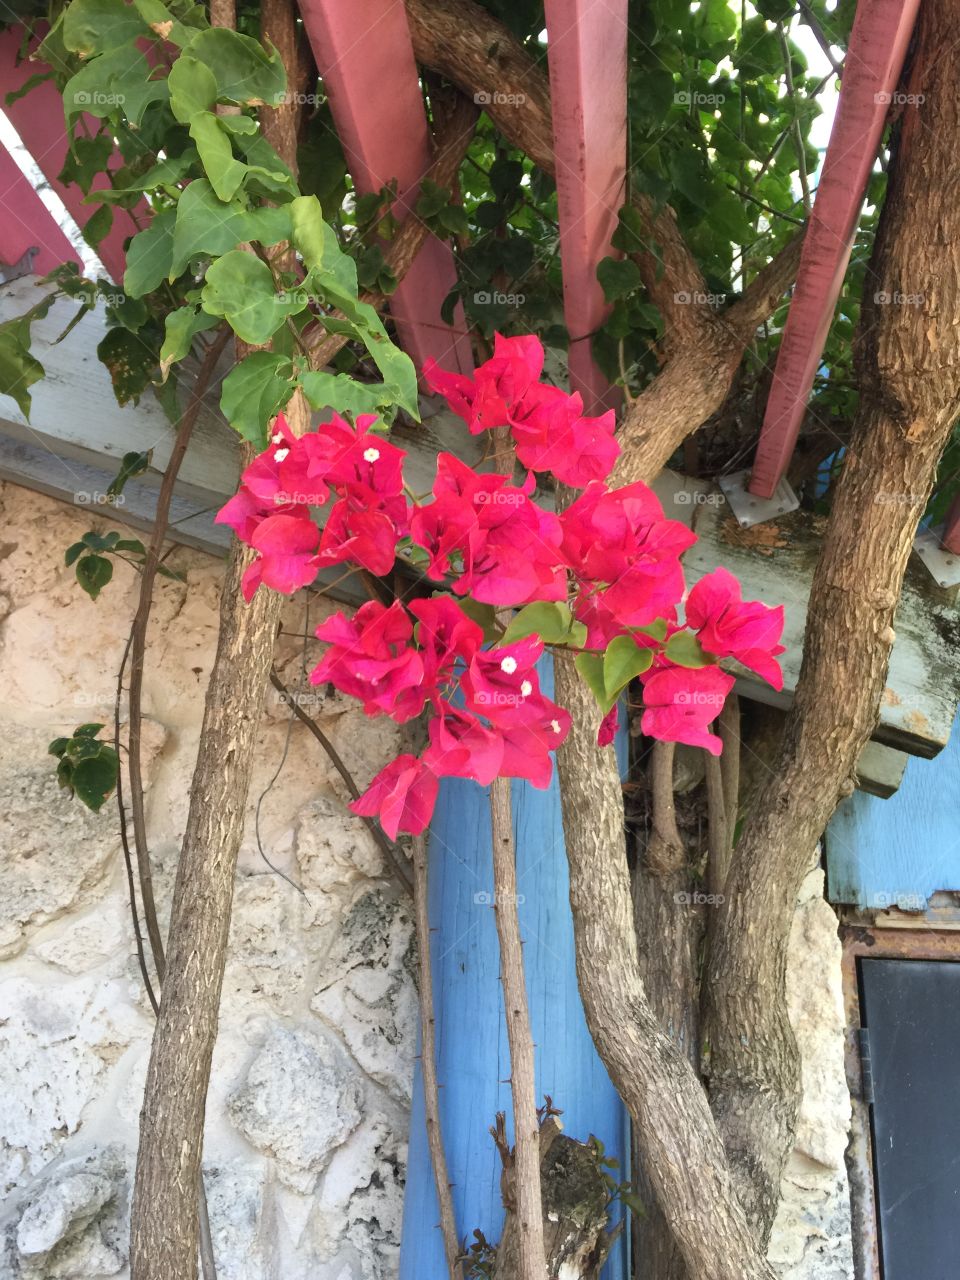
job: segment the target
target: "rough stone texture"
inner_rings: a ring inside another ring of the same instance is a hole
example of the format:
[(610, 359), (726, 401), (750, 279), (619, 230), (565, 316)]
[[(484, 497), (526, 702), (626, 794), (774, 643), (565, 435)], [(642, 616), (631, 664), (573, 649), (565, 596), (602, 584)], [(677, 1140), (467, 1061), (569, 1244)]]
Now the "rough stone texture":
[(411, 1081), (407, 1065), (408, 1046), (416, 1037), (418, 1006), (413, 974), (415, 966), (412, 919), (400, 902), (387, 900), (378, 890), (360, 897), (342, 922), (341, 929), (321, 970), (321, 985), (310, 1007), (342, 1033), (353, 1055), (375, 1081), (383, 1085), (396, 1100), (409, 1106)]
[(31, 1195), (16, 1227), (15, 1242), (22, 1280), (70, 1280), (74, 1277), (117, 1276), (124, 1270), (126, 1259), (126, 1159), (121, 1149), (114, 1147), (62, 1163), (43, 1179), (37, 1191)]
[(808, 875), (802, 888), (791, 934), (787, 976), (788, 1007), (801, 1052), (804, 1095), (795, 1148), (788, 1162), (782, 1184), (782, 1200), (772, 1234), (769, 1256), (785, 1280), (854, 1280), (850, 1216), (850, 1193), (844, 1157), (851, 1119), (851, 1104), (845, 1081), (844, 1056), (844, 1017), (840, 970), (841, 947), (837, 932), (837, 918), (824, 898), (824, 876), (819, 867)]
[[(92, 815), (58, 790), (47, 743), (92, 719), (112, 726), (116, 673), (136, 603), (137, 577), (123, 565), (96, 603), (86, 598), (63, 563), (63, 550), (90, 528), (122, 528), (122, 523), (0, 483), (0, 962), (0, 1280), (125, 1280), (131, 1179), (152, 1022), (137, 966), (114, 806)], [(344, 787), (316, 743), (271, 691), (263, 721), (240, 864), (206, 1128), (205, 1177), (220, 1280), (388, 1280), (396, 1275), (410, 1086), (416, 1042), (409, 960), (410, 926), (367, 829), (347, 811)], [(186, 580), (160, 582), (151, 623), (144, 693), (146, 805), (161, 925), (167, 917), (202, 715), (204, 690), (215, 650), (221, 563), (181, 547), (170, 561)], [(398, 739), (393, 725), (368, 719), (352, 701), (302, 682), (303, 640), (334, 607), (314, 600), (307, 620), (298, 601), (286, 611), (277, 660), (285, 680), (336, 744), (361, 786), (395, 753)], [(312, 1011), (311, 1001), (324, 995), (331, 1005)], [(321, 648), (310, 639), (308, 670)]]
[(95, 901), (103, 890), (108, 867), (120, 846), (115, 824), (109, 814), (95, 815), (76, 804), (58, 787), (47, 746), (58, 733), (58, 726), (52, 725), (48, 733), (22, 725), (0, 735), (0, 850), (5, 851), (0, 859), (0, 959), (7, 959), (19, 953), (39, 927)]
[[(416, 1040), (410, 918), (364, 825), (347, 811), (345, 787), (315, 742), (271, 691), (264, 716), (237, 882), (230, 948), (208, 1106), (204, 1171), (220, 1280), (394, 1280), (397, 1276), (409, 1099)], [(0, 1280), (125, 1280), (130, 1186), (152, 1022), (135, 958), (114, 808), (93, 816), (58, 790), (46, 744), (86, 721), (112, 723), (116, 673), (136, 603), (137, 577), (123, 565), (96, 603), (86, 598), (63, 563), (63, 550), (90, 528), (123, 528), (120, 522), (0, 483), (0, 974)], [(786, 1280), (848, 1280), (850, 1249), (843, 1148), (847, 1116), (840, 1037), (839, 960), (833, 915), (822, 901), (822, 881), (810, 879), (794, 933), (789, 998), (803, 1049), (807, 1105), (771, 1250)], [(170, 560), (186, 581), (157, 584), (144, 691), (147, 818), (162, 925), (167, 915), (216, 634), (220, 563), (181, 547)], [(303, 640), (333, 608), (313, 601), (308, 620), (299, 602), (288, 606), (277, 653), (284, 680), (332, 739), (362, 787), (396, 751), (399, 732), (387, 721), (367, 719), (352, 701), (303, 681)], [(311, 639), (306, 666), (314, 665), (320, 649)]]
[(333, 1152), (360, 1125), (362, 1090), (347, 1057), (331, 1038), (306, 1028), (288, 1029), (277, 1026), (254, 1059), (240, 1088), (234, 1093), (229, 1104), (230, 1116), (239, 1131), (258, 1149), (274, 1157), (279, 1178), (294, 1189), (305, 1193), (314, 1190), (317, 1174), (326, 1166)]

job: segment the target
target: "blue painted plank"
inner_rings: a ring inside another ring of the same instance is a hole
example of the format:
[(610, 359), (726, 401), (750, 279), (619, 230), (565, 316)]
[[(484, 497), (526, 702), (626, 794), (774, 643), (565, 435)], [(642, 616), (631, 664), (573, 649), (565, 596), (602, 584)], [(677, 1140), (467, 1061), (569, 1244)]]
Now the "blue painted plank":
[[(488, 790), (468, 781), (443, 781), (430, 838), (430, 909), (436, 1007), (441, 1116), (459, 1235), (469, 1240), (478, 1226), (493, 1243), (500, 1238), (503, 1215), (499, 1189), (501, 1163), (489, 1131), (498, 1110), (511, 1115), (509, 1054), (503, 1012), (493, 894)], [(585, 1022), (576, 979), (572, 923), (557, 778), (548, 791), (538, 791), (523, 783), (514, 783), (514, 822), (517, 844), (519, 908), (536, 1055), (538, 1102), (548, 1093), (561, 1111), (564, 1132), (583, 1141), (594, 1133), (629, 1176), (626, 1113), (595, 1050)], [(422, 1083), (418, 1065), (414, 1089), (400, 1271), (401, 1280), (442, 1280), (446, 1275), (436, 1196), (424, 1125)], [(626, 1243), (623, 1232), (603, 1273), (606, 1280), (626, 1280)], [(541, 668), (541, 685), (549, 696), (553, 672)], [(626, 736), (622, 734), (617, 753), (625, 761)]]
[(923, 911), (932, 893), (960, 888), (960, 716), (943, 751), (932, 760), (910, 758), (899, 790), (890, 799), (879, 799), (857, 792), (842, 802), (828, 828), (826, 836), (829, 899), (834, 903), (853, 904), (865, 909), (884, 909), (893, 905), (910, 911)]

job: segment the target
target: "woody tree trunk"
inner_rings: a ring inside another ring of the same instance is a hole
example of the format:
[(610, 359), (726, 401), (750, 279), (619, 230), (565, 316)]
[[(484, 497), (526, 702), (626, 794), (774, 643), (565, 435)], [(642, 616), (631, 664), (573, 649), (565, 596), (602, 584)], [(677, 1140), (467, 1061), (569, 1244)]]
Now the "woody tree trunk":
[[(253, 554), (235, 539), (222, 589), (218, 646), (206, 696), (199, 751), (192, 782), (188, 815), (175, 883), (162, 994), (145, 1089), (131, 1221), (131, 1274), (134, 1280), (194, 1280), (197, 1274), (198, 1223), (196, 1208), (201, 1166), (205, 1109), (226, 958), (237, 859), (244, 828), (254, 755), (283, 597), (263, 589), (246, 605), (241, 594), (241, 578)], [(264, 39), (279, 49), (295, 84), (296, 28), (291, 0), (269, 0), (262, 13)], [(295, 100), (264, 112), (263, 132), (292, 169), (296, 162)], [(292, 430), (301, 435), (308, 424), (308, 409), (298, 392), (286, 409)], [(234, 25), (230, 0), (219, 0), (210, 13), (214, 25)]]
[[(908, 97), (868, 276), (857, 343), (860, 404), (813, 585), (796, 704), (779, 754), (737, 846), (704, 991), (711, 1105), (738, 1176), (739, 1191), (762, 1241), (767, 1238), (776, 1208), (783, 1164), (791, 1144), (800, 1097), (798, 1054), (786, 1015), (784, 985), (787, 940), (799, 885), (815, 854), (815, 845), (841, 797), (853, 789), (856, 760), (875, 726), (894, 635), (894, 616), (914, 535), (935, 480), (937, 464), (960, 410), (960, 172), (955, 161), (960, 138), (960, 46), (942, 37), (960, 21), (959, 0), (929, 0), (921, 8), (906, 88)], [(909, 295), (920, 300), (917, 305), (884, 305), (878, 300)]]

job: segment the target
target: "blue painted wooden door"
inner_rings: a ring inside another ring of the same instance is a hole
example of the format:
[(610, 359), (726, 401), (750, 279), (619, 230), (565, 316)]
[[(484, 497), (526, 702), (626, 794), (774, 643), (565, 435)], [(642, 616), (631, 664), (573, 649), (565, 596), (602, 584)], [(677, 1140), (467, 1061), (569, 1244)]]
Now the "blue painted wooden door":
[(957, 718), (946, 746), (933, 760), (910, 758), (899, 790), (887, 800), (857, 792), (842, 802), (826, 830), (828, 896), (833, 903), (855, 904), (860, 908), (880, 910), (895, 907), (908, 911), (923, 912), (934, 892), (960, 889), (960, 718)]
[[(499, 1189), (501, 1163), (489, 1132), (498, 1110), (511, 1115), (509, 1054), (503, 1013), (493, 896), (488, 789), (458, 779), (443, 782), (430, 837), (430, 908), (437, 1025), (441, 1115), (459, 1235), (470, 1240), (478, 1226), (492, 1243), (499, 1239), (503, 1215)], [(564, 1132), (579, 1139), (597, 1135), (609, 1155), (620, 1161), (619, 1178), (629, 1177), (626, 1112), (594, 1048), (585, 1021), (578, 990), (557, 777), (547, 792), (514, 782), (514, 821), (517, 844), (519, 909), (536, 1054), (539, 1103), (548, 1093), (562, 1113)], [(447, 1275), (438, 1223), (439, 1215), (424, 1125), (422, 1083), (418, 1066), (415, 1080), (401, 1258), (401, 1280), (442, 1280)], [(605, 1280), (626, 1280), (627, 1248), (623, 1232), (604, 1271)], [(551, 693), (550, 671), (540, 672), (544, 692)]]

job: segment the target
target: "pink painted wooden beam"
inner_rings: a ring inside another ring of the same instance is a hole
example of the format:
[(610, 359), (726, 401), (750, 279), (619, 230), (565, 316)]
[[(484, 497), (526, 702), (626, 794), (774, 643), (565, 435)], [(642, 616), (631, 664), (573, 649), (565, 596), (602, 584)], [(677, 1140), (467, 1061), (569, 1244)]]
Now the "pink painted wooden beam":
[(571, 388), (581, 393), (588, 412), (600, 412), (618, 399), (591, 355), (591, 338), (610, 313), (595, 273), (599, 262), (609, 254), (625, 192), (627, 123), (627, 0), (545, 0), (560, 232), (565, 320), (570, 337), (569, 361)]
[(960, 494), (953, 501), (947, 514), (941, 539), (941, 545), (944, 550), (955, 555), (960, 555)]
[[(300, 9), (355, 184), (361, 195), (378, 191), (395, 179), (399, 193), (394, 212), (401, 221), (415, 205), (421, 180), (432, 162), (428, 125), (404, 7), (398, 0), (301, 0)], [(402, 344), (419, 369), (430, 355), (445, 367), (470, 374), (474, 365), (462, 309), (458, 307), (453, 327), (443, 324), (440, 307), (458, 280), (450, 247), (430, 236), (391, 298), (390, 305)]]
[(920, 0), (859, 0), (848, 48), (837, 109), (803, 249), (796, 284), (784, 332), (749, 487), (751, 493), (767, 499), (773, 495), (789, 464), (844, 278), (867, 185), (875, 161), (889, 105), (898, 82)]
[[(29, 93), (9, 106), (4, 103), (5, 95), (18, 88), (33, 75), (48, 69), (45, 63), (24, 60), (17, 64), (16, 58), (22, 39), (21, 28), (11, 28), (0, 34), (0, 107), (9, 118), (25, 146), (74, 221), (82, 228), (99, 206), (85, 203), (83, 193), (74, 185), (65, 185), (58, 180), (68, 149), (62, 97), (51, 80), (33, 87)], [(120, 282), (125, 266), (124, 240), (136, 233), (137, 228), (129, 212), (115, 207), (112, 227), (96, 252), (113, 279)], [(102, 177), (94, 181), (95, 189), (107, 185), (107, 179)], [(99, 121), (88, 117), (92, 132), (99, 128)]]
[(31, 270), (42, 276), (67, 261), (81, 262), (75, 250), (5, 147), (0, 146), (0, 257), (5, 265), (13, 265), (32, 247), (38, 250), (32, 261)]

